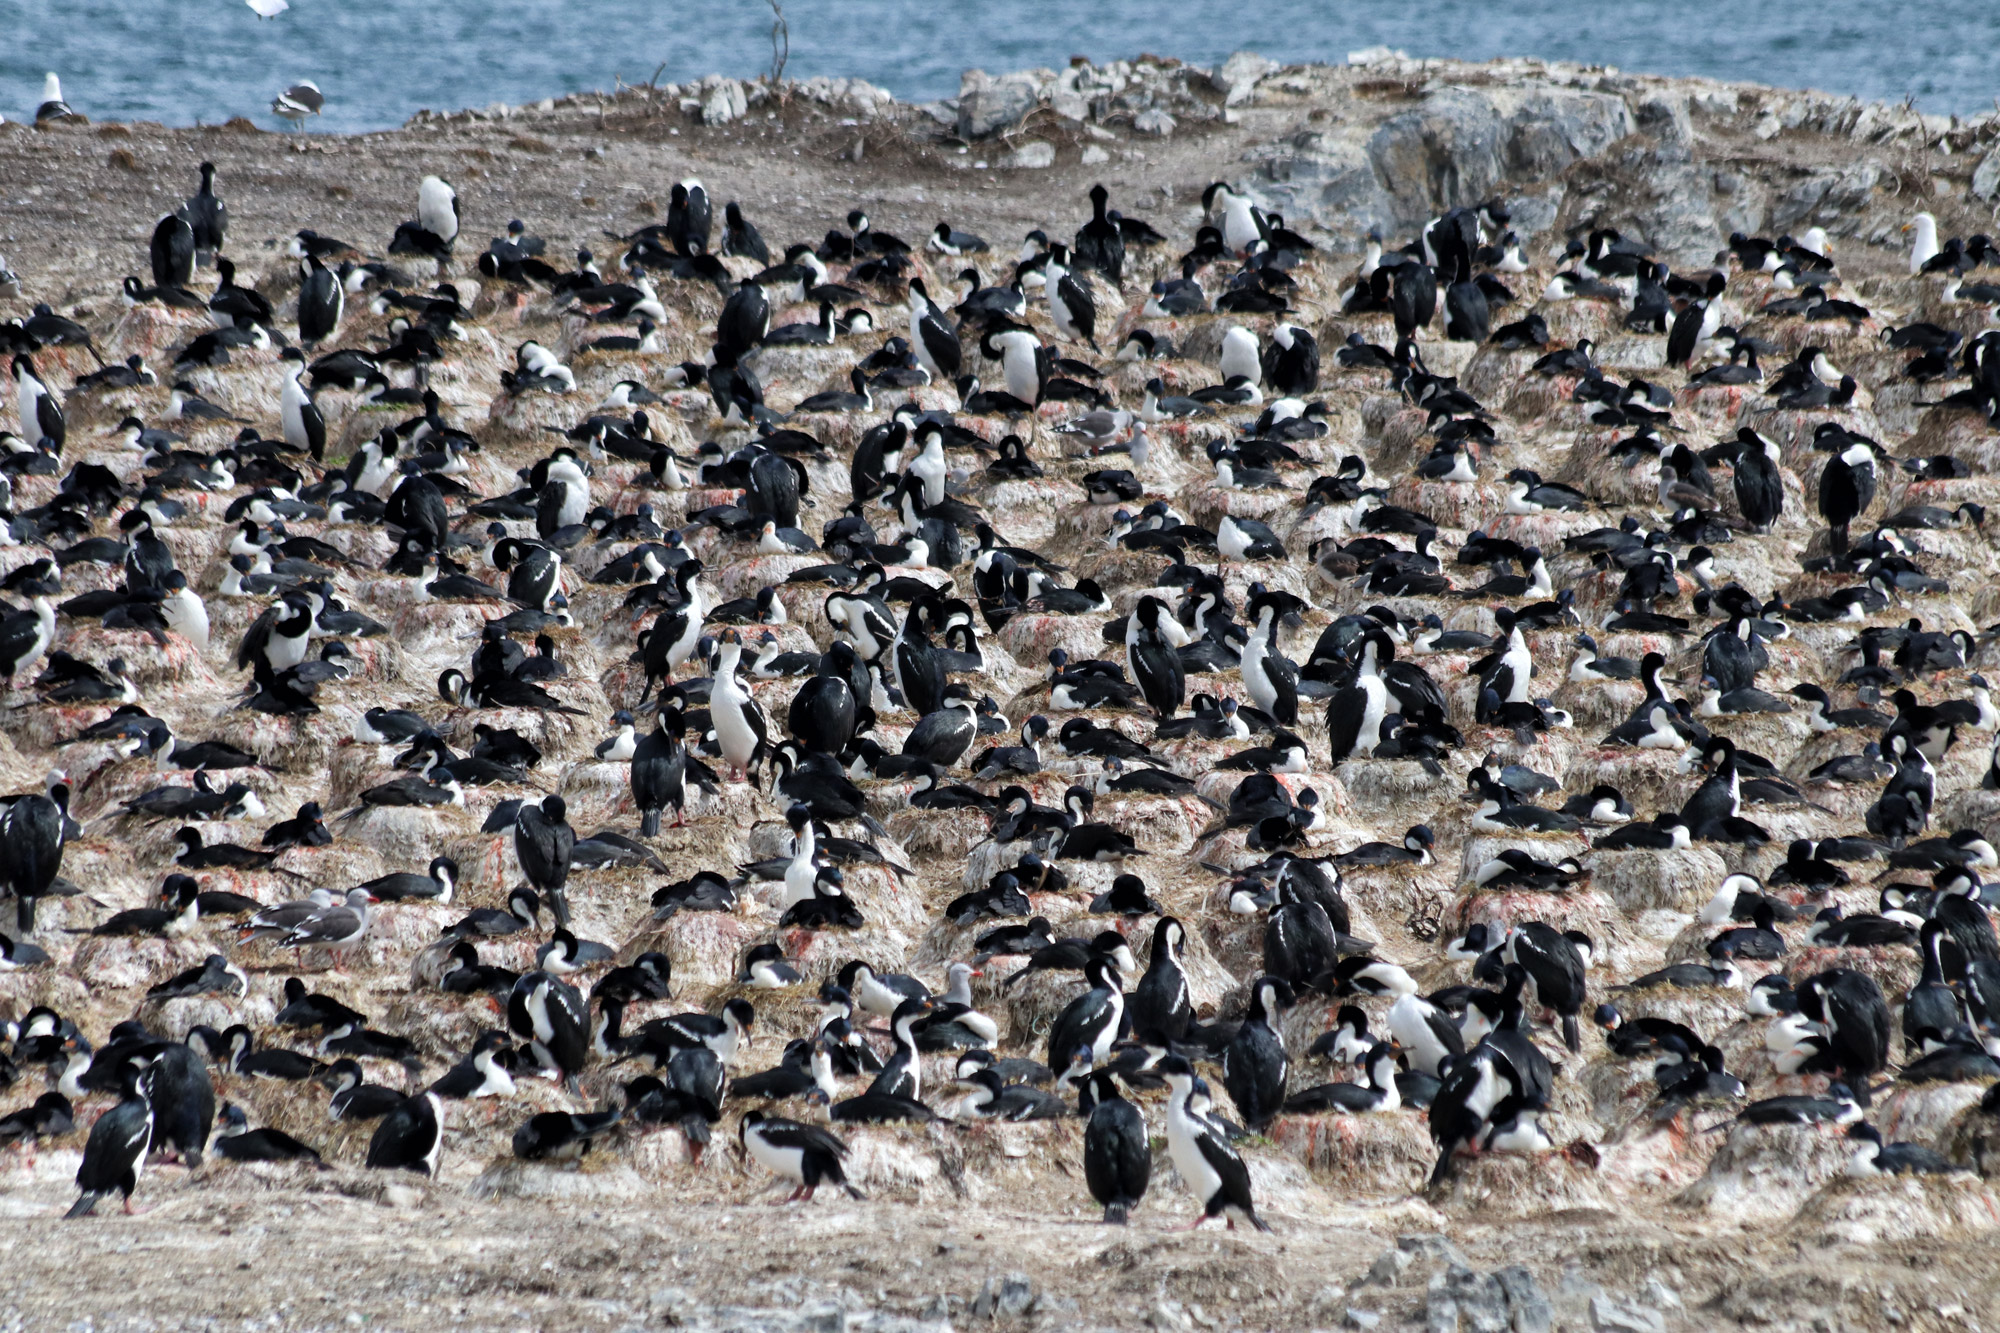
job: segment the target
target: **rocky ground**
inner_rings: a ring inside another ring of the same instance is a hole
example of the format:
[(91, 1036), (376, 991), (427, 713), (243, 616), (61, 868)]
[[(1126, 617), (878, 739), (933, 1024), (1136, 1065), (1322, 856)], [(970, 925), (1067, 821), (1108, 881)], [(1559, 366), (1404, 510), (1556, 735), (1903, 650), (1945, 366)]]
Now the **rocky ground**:
[[(82, 1137), (0, 1157), (0, 1327), (936, 1328), (987, 1323), (1054, 1328), (1978, 1328), (2000, 1304), (2000, 1206), (1982, 1180), (1878, 1184), (1841, 1180), (1845, 1142), (1804, 1133), (1749, 1142), (1646, 1122), (1647, 1066), (1610, 1060), (1590, 1034), (1554, 1108), (1560, 1155), (1470, 1166), (1443, 1192), (1422, 1192), (1432, 1148), (1415, 1113), (1360, 1123), (1286, 1119), (1246, 1151), (1272, 1235), (1182, 1233), (1193, 1212), (1166, 1165), (1128, 1232), (1100, 1228), (1080, 1178), (1076, 1125), (968, 1125), (852, 1134), (869, 1199), (780, 1208), (767, 1179), (719, 1149), (693, 1164), (672, 1130), (619, 1143), (576, 1173), (514, 1163), (506, 1135), (529, 1112), (567, 1103), (539, 1083), (505, 1104), (454, 1104), (439, 1180), (387, 1180), (358, 1166), (365, 1135), (324, 1121), (318, 1095), (220, 1080), (223, 1093), (326, 1150), (330, 1168), (156, 1167), (139, 1190), (151, 1215), (61, 1225)], [(419, 119), (401, 131), (347, 138), (137, 125), (0, 126), (0, 248), (24, 282), (0, 317), (45, 300), (92, 327), (107, 356), (138, 352), (161, 366), (201, 321), (118, 305), (119, 279), (143, 271), (150, 228), (212, 160), (232, 216), (229, 253), (283, 311), (296, 279), (281, 246), (302, 225), (380, 251), (428, 172), (457, 185), (466, 231), (452, 275), (479, 325), (433, 376), (451, 418), (482, 441), (470, 483), (497, 494), (616, 381), (702, 355), (718, 307), (712, 290), (668, 283), (667, 355), (578, 358), (575, 395), (510, 400), (496, 380), (526, 336), (565, 350), (596, 332), (468, 274), (464, 257), (518, 216), (561, 254), (660, 219), (671, 182), (693, 176), (742, 205), (773, 243), (818, 237), (853, 207), (912, 240), (943, 217), (1008, 251), (1030, 226), (1063, 236), (1085, 218), (1091, 182), (1172, 239), (1139, 280), (1097, 298), (1121, 332), (1194, 229), (1209, 181), (1238, 181), (1318, 241), (1294, 318), (1319, 333), (1332, 432), (1293, 485), (1359, 451), (1395, 500), (1433, 515), (1449, 548), (1498, 512), (1501, 488), (1416, 485), (1420, 422), (1371, 374), (1342, 375), (1329, 356), (1351, 327), (1387, 343), (1386, 319), (1343, 320), (1338, 300), (1367, 227), (1401, 238), (1443, 206), (1506, 194), (1536, 266), (1515, 288), (1532, 304), (1566, 234), (1614, 225), (1683, 269), (1709, 264), (1729, 232), (1828, 231), (1849, 293), (1879, 315), (1829, 345), (1867, 389), (1841, 419), (1906, 454), (1952, 450), (1989, 468), (1990, 433), (1923, 412), (1876, 331), (1923, 315), (1972, 332), (1983, 315), (1904, 279), (1902, 223), (1921, 207), (1951, 236), (1990, 229), (2000, 118), (1958, 121), (1816, 95), (1544, 65), (1411, 62), (1386, 54), (1346, 68), (1281, 68), (1244, 56), (1211, 73), (1153, 62), (968, 80), (956, 105), (901, 106), (862, 84), (695, 85)], [(1605, 959), (1592, 987), (1700, 951), (1690, 919), (1727, 867), (1771, 868), (1784, 838), (1853, 828), (1869, 795), (1842, 792), (1833, 817), (1779, 815), (1777, 849), (1708, 848), (1643, 862), (1590, 853), (1591, 891), (1530, 902), (1459, 891), (1495, 843), (1464, 836), (1462, 770), (1504, 735), (1472, 730), (1462, 681), (1451, 692), (1470, 750), (1443, 781), (1390, 762), (1312, 774), (1333, 818), (1314, 845), (1333, 852), (1426, 818), (1441, 832), (1438, 867), (1350, 877), (1356, 929), (1432, 986), (1463, 979), (1440, 955), (1438, 931), (1538, 915), (1590, 931)], [(23, 693), (0, 725), (0, 788), (27, 792), (53, 764), (69, 771), (84, 832), (63, 867), (88, 896), (45, 903), (41, 934), (58, 967), (0, 974), (0, 1014), (52, 1003), (95, 1037), (136, 1011), (158, 1030), (269, 1018), (293, 959), (213, 940), (113, 942), (62, 933), (150, 899), (173, 831), (111, 818), (117, 802), (155, 783), (149, 765), (66, 740), (107, 710), (48, 706)], [(94, 661), (123, 653), (154, 713), (272, 758), (251, 780), (276, 817), (315, 797), (337, 812), (386, 773), (383, 757), (346, 739), (361, 708), (384, 699), (426, 711), (464, 748), (476, 717), (440, 708), (429, 682), (465, 657), (477, 610), (412, 606), (377, 532), (303, 525), (354, 556), (341, 590), (394, 632), (356, 643), (366, 675), (297, 722), (235, 712), (234, 643), (258, 608), (213, 598), (210, 651), (66, 621), (57, 645)], [(476, 833), (492, 789), (459, 813), (369, 816), (280, 866), (334, 888), (450, 852), (467, 870), (458, 904), (390, 909), (347, 974), (308, 956), (311, 983), (420, 1041), (434, 1076), (493, 1016), (410, 983), (411, 957), (467, 905), (498, 905), (517, 875), (506, 840)], [(877, 809), (920, 874), (915, 889), (856, 873), (868, 929), (783, 940), (816, 981), (853, 955), (938, 976), (970, 936), (936, 921), (942, 904), (1001, 865), (976, 820), (921, 817), (884, 788)], [(634, 825), (622, 768), (590, 762), (610, 710), (636, 699), (629, 624), (586, 585), (558, 691), (588, 718), (505, 715), (550, 752), (538, 778), (568, 796), (578, 830)], [(1148, 884), (1193, 930), (1191, 969), (1204, 1012), (1238, 1013), (1259, 936), (1224, 912), (1196, 858), (1249, 862), (1240, 834), (1196, 842), (1210, 812), (1195, 803), (1125, 800), (1098, 809), (1149, 847)], [(1496, 408), (1516, 464), (1588, 488), (1616, 512), (1650, 510), (1651, 468), (1626, 477), (1518, 355), (1437, 341), (1425, 354)], [(772, 933), (768, 907), (648, 923), (653, 875), (591, 874), (577, 891), (579, 934), (673, 956), (679, 1009), (719, 1003), (743, 947)], [(1692, 789), (1668, 763), (1593, 746), (1637, 696), (1565, 685), (1569, 631), (1536, 636), (1537, 661), (1578, 727), (1515, 755), (1579, 789), (1609, 779), (1648, 814)], [(1073, 484), (1089, 465), (1040, 435), (1045, 484), (971, 488), (1015, 540), (1049, 549), (1124, 599), (1144, 585)], [(1760, 595), (1825, 593), (1795, 562), (1815, 541), (1809, 432), (1823, 414), (1782, 414), (1789, 508), (1776, 533), (1724, 549), (1717, 562)], [(739, 786), (655, 843), (676, 877), (774, 852), (777, 806)], [(989, 692), (1019, 721), (1051, 644), (1096, 650), (1096, 620), (1024, 616), (989, 641)], [(1994, 551), (1977, 532), (1918, 535), (1954, 593), (1921, 602), (1925, 623), (1975, 629), (1995, 620)], [(1976, 1086), (1892, 1097), (1877, 1118), (1897, 1133), (1985, 1162)], [(1157, 430), (1160, 486), (1197, 523), (1244, 510), (1198, 466), (1211, 423)], [(1593, 335), (1612, 374), (1660, 373), (1660, 338), (1624, 335), (1607, 307), (1544, 307), (1559, 342)], [(157, 417), (164, 390), (73, 397), (69, 454), (134, 475), (137, 461), (97, 438), (129, 410)], [(146, 986), (224, 946), (252, 973), (249, 997), (140, 1006)], [(1295, 558), (1257, 573), (1316, 602), (1298, 656), (1328, 617), (1380, 599), (1307, 583), (1304, 546), (1326, 532), (1271, 504)], [(1701, 1026), (1761, 1094), (1777, 1089), (1735, 1004), (1667, 999), (1656, 1010)], [(1940, 766), (1941, 828), (1994, 824), (1980, 735)], [(274, 431), (278, 381), (269, 356), (194, 375), (203, 392)], [(1835, 752), (1793, 719), (1742, 720), (1730, 733), (1799, 774)], [(1003, 1003), (987, 977), (978, 994), (1024, 1053), (1075, 988), (1053, 983)], [(850, 352), (776, 354), (765, 371), (774, 403), (843, 383)], [(1773, 651), (1776, 688), (1830, 674), (1849, 631), (1809, 627)], [(736, 556), (707, 532), (697, 539), (723, 596), (746, 594), (801, 562)], [(1183, 388), (1212, 383), (1222, 317), (1161, 322), (1192, 354), (1166, 371)], [(1678, 406), (1698, 448), (1726, 436), (1755, 400), (1707, 392)], [(332, 460), (399, 418), (325, 394)], [(169, 537), (198, 587), (220, 580), (214, 513)], [(811, 1020), (804, 1001), (762, 1001), (754, 1069)], [(593, 495), (620, 510), (682, 504), (601, 464)], [(704, 396), (678, 395), (661, 437), (687, 451), (712, 432)], [(1549, 544), (1604, 517), (1489, 522), (1489, 531)], [(1559, 571), (1594, 622), (1617, 586), (1573, 559)], [(1883, 506), (1986, 497), (1984, 478), (1958, 488), (1885, 484)], [(785, 647), (826, 643), (816, 591), (800, 592)], [(812, 469), (823, 520), (846, 498), (843, 457)], [(205, 879), (276, 901), (297, 880), (216, 874)], [(1296, 1052), (1329, 1018), (1317, 1000), (1287, 1019)], [(1909, 951), (1844, 961), (1909, 984)], [(39, 360), (59, 386), (91, 366), (73, 350)], [(1055, 895), (1036, 906), (1088, 934), (1081, 901)], [(19, 479), (17, 509), (46, 500), (53, 479)], [(832, 418), (813, 425), (842, 454), (856, 425)], [(526, 967), (527, 945), (491, 945), (488, 961)], [(885, 329), (905, 321), (899, 292), (875, 303)], [(1198, 774), (1219, 752), (1188, 746), (1174, 760)], [(1749, 278), (1729, 292), (1746, 317), (1763, 293)], [(256, 841), (249, 824), (214, 826), (209, 840)], [(40, 1091), (33, 1076), (0, 1096), (7, 1111)], [(1606, 653), (1674, 647), (1614, 634)], [(1078, 888), (1103, 889), (1109, 867), (1081, 867)], [(1147, 371), (1113, 376), (1128, 406)], [(347, 342), (381, 330), (357, 310)], [(1492, 628), (1477, 602), (1452, 622)], [(103, 585), (79, 565), (67, 591)], [(1325, 753), (1317, 707), (1303, 731)], [(783, 684), (759, 694), (782, 717)]]

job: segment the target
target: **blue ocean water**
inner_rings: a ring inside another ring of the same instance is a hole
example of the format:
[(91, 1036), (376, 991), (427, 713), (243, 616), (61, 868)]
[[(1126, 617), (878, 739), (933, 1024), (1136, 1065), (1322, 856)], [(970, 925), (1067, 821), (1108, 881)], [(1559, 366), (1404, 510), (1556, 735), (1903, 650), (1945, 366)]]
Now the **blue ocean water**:
[[(1074, 54), (1104, 61), (1149, 52), (1207, 64), (1245, 47), (1283, 61), (1341, 61), (1349, 51), (1381, 44), (1422, 56), (1528, 55), (1615, 65), (1626, 70), (1759, 81), (1885, 100), (1913, 97), (1925, 111), (1966, 113), (1991, 109), (2000, 86), (1991, 53), (2000, 46), (2000, 4), (1978, 3), (1939, 10), (1868, 0), (1508, 0), (1260, 0), (1223, 6), (1214, 0), (785, 0), (791, 51), (788, 74), (862, 76), (908, 99), (954, 96), (962, 68), (1060, 67)], [(770, 0), (297, 0), (276, 20), (262, 21), (240, 0), (0, 0), (0, 116), (31, 117), (47, 70), (59, 72), (70, 104), (97, 119), (148, 119), (183, 125), (245, 115), (276, 127), (268, 101), (292, 81), (314, 79), (329, 99), (316, 131), (393, 128), (421, 108), (445, 110), (644, 82), (663, 64), (663, 82), (714, 72), (753, 76), (771, 65)]]

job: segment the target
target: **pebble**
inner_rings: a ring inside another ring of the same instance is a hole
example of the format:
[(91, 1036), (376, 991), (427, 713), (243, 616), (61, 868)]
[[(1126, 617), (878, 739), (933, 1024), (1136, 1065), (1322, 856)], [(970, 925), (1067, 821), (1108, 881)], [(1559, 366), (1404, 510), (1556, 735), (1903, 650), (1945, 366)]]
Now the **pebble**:
[(1440, 1233), (1411, 1233), (1398, 1236), (1397, 1245), (1399, 1250), (1412, 1256), (1442, 1263), (1465, 1264), (1466, 1258), (1447, 1237)]
[(1513, 1333), (1549, 1333), (1554, 1321), (1553, 1310), (1547, 1297), (1538, 1287), (1528, 1269), (1520, 1265), (1510, 1265), (1496, 1270), (1495, 1274), (1507, 1298), (1511, 1316)]
[(1410, 1252), (1400, 1249), (1389, 1249), (1380, 1254), (1371, 1265), (1364, 1279), (1368, 1285), (1395, 1287), (1399, 1279), (1415, 1260)]
[(1496, 1276), (1476, 1272), (1459, 1264), (1452, 1264), (1447, 1270), (1434, 1276), (1430, 1282), (1425, 1313), (1427, 1333), (1507, 1333), (1510, 1324), (1505, 1293)]
[(1030, 1278), (1025, 1273), (1009, 1273), (1003, 1277), (987, 1279), (971, 1306), (971, 1313), (976, 1317), (1000, 1319), (1009, 1319), (1023, 1317), (1032, 1311), (1037, 1303), (1037, 1295)]
[(1656, 1310), (1635, 1302), (1620, 1301), (1608, 1296), (1599, 1296), (1592, 1299), (1589, 1307), (1594, 1328), (1601, 1333), (1665, 1333), (1665, 1318)]

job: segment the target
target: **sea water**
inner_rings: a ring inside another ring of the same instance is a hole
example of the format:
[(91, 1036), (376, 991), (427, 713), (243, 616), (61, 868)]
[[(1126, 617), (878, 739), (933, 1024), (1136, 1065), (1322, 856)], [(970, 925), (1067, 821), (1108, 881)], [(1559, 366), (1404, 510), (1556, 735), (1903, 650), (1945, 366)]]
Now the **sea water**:
[[(1242, 48), (1285, 62), (1342, 62), (1349, 52), (1383, 44), (1417, 56), (1529, 56), (1612, 65), (1626, 70), (1756, 81), (1915, 104), (1927, 111), (1965, 114), (1992, 108), (2000, 83), (1991, 53), (2000, 48), (2000, 3), (1920, 7), (1874, 0), (1391, 0), (780, 0), (789, 31), (788, 76), (861, 76), (910, 101), (954, 97), (962, 69), (1060, 68), (1078, 54), (1102, 62), (1147, 52), (1209, 65)], [(328, 102), (313, 131), (391, 129), (418, 110), (481, 107), (648, 81), (678, 82), (715, 72), (748, 77), (771, 69), (774, 9), (768, 0), (300, 0), (275, 20), (261, 20), (240, 0), (0, 0), (0, 116), (31, 119), (47, 70), (59, 73), (68, 102), (93, 119), (154, 120), (180, 126), (244, 116), (276, 128), (269, 100), (291, 82), (315, 80)]]

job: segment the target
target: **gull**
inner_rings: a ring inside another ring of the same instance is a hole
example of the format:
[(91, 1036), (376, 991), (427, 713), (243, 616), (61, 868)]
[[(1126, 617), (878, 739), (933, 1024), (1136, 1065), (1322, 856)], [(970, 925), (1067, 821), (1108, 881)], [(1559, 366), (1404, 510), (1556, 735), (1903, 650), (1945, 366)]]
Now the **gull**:
[(273, 100), (271, 106), (274, 113), (290, 121), (296, 126), (301, 126), (306, 117), (320, 114), (324, 101), (323, 95), (316, 83), (306, 80), (293, 85)]

